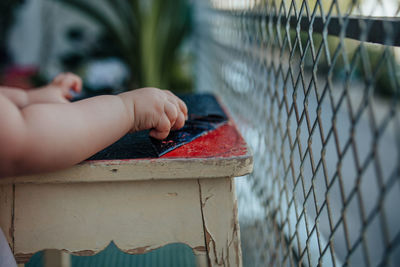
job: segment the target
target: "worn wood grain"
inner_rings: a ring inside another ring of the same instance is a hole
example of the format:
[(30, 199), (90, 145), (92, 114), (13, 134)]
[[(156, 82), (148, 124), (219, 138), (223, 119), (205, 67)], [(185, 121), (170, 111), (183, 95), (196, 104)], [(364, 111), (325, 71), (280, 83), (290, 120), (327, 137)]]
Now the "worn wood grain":
[(13, 249), (13, 225), (12, 221), (13, 215), (13, 185), (9, 184), (7, 185), (0, 185), (0, 227), (2, 230), (11, 248)]
[(205, 235), (205, 241), (207, 247), (209, 266), (242, 266), (240, 242), (240, 230), (237, 215), (237, 203), (235, 193), (233, 178), (220, 178), (218, 179), (199, 179), (199, 183), (202, 208), (203, 223)]
[(243, 156), (231, 158), (222, 157), (218, 158), (213, 157), (209, 158), (167, 159), (163, 158), (153, 159), (127, 160), (116, 160), (84, 162), (68, 169), (56, 172), (37, 175), (4, 178), (0, 180), (0, 184), (21, 183), (65, 183), (88, 182), (105, 182), (128, 181), (147, 180), (188, 179), (226, 177), (233, 177), (245, 175), (252, 171), (252, 157), (249, 153)]

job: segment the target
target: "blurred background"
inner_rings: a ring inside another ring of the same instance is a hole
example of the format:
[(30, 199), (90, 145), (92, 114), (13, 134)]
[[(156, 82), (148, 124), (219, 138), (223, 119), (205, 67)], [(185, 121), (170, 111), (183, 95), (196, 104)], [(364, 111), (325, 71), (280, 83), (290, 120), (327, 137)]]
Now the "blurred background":
[[(144, 0), (140, 1), (114, 0), (6, 0), (0, 2), (0, 85), (12, 86), (32, 90), (51, 81), (60, 72), (72, 72), (82, 77), (84, 86), (83, 93), (78, 98), (101, 94), (112, 94), (147, 86), (168, 89), (178, 94), (193, 92), (193, 54), (191, 34), (192, 30), (192, 7), (187, 0)], [(166, 266), (177, 267), (195, 266), (195, 258), (190, 248), (183, 244), (170, 244), (162, 248), (143, 255), (130, 255), (122, 253), (112, 242), (107, 249), (92, 257), (71, 257), (72, 266)], [(25, 266), (30, 267), (42, 267), (44, 258), (43, 253), (39, 251)]]
[(130, 1), (120, 0), (116, 1), (40, 0), (6, 0), (0, 4), (2, 19), (0, 34), (1, 41), (0, 52), (0, 80), (1, 84), (21, 86), (25, 88), (40, 85), (49, 81), (58, 73), (62, 71), (73, 72), (83, 77), (86, 93), (114, 93), (146, 86), (168, 88), (176, 92), (190, 92), (193, 88), (191, 66), (193, 60), (189, 35), (192, 28), (191, 8), (186, 0), (172, 1), (153, 0), (149, 1)]
[[(400, 2), (396, 0), (202, 0), (195, 1), (173, 0), (130, 1), (126, 0), (7, 0), (1, 1), (0, 46), (0, 82), (6, 85), (30, 88), (48, 82), (60, 71), (71, 71), (83, 77), (86, 95), (114, 93), (145, 86), (152, 86), (169, 89), (176, 93), (197, 92), (211, 92), (218, 95), (227, 106), (254, 154), (254, 173), (236, 180), (244, 266), (398, 266), (400, 261), (400, 170)], [(119, 266), (195, 266), (194, 258), (187, 246), (181, 244), (163, 248), (162, 252), (141, 257), (123, 255), (112, 245), (91, 260), (73, 257), (74, 266), (111, 266), (121, 258)], [(32, 258), (29, 266), (40, 266), (40, 253)], [(171, 259), (164, 265), (157, 265), (157, 259), (166, 255)]]
[(244, 266), (398, 266), (400, 261), (400, 212), (397, 206), (400, 201), (400, 49), (400, 0), (256, 0), (198, 1), (195, 9), (196, 90), (213, 92), (219, 95), (230, 111), (254, 154), (254, 172), (250, 175), (236, 180)]

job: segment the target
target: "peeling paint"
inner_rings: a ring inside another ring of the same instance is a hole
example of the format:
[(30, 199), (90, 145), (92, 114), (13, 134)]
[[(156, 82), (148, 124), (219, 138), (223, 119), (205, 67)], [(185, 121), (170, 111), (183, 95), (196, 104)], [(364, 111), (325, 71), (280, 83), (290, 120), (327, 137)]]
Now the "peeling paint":
[[(218, 254), (217, 255), (216, 245), (215, 241), (208, 230), (206, 225), (204, 225), (206, 240), (206, 245), (208, 249), (208, 251), (212, 250), (214, 255), (215, 256), (214, 261), (217, 265), (221, 265), (221, 261), (220, 262), (217, 256)], [(211, 255), (209, 255), (209, 259), (211, 262)], [(222, 260), (224, 259), (220, 259)], [(213, 266), (212, 264), (211, 266)], [(223, 256), (223, 253), (222, 254)]]
[[(203, 225), (205, 236), (205, 241), (208, 254), (209, 266), (228, 266), (241, 267), (242, 265), (241, 259), (240, 236), (240, 229), (238, 224), (237, 211), (237, 203), (235, 195), (235, 187), (232, 178), (222, 178), (214, 182), (207, 179), (199, 180), (199, 183), (201, 196), (203, 216)], [(223, 214), (220, 214), (219, 207), (228, 205)], [(223, 216), (216, 220), (214, 220), (215, 216)]]
[(206, 251), (207, 255), (208, 265), (211, 266), (209, 254), (209, 249), (208, 242), (209, 238), (208, 236), (209, 234), (205, 226), (204, 214), (203, 209), (202, 193), (201, 186), (199, 178), (198, 180), (199, 194), (200, 206), (202, 221), (204, 234), (205, 244)]
[(205, 246), (196, 246), (198, 247), (194, 247), (193, 250), (195, 250), (199, 252), (207, 252), (207, 250)]
[(101, 252), (101, 250), (99, 251), (88, 250), (84, 250), (72, 252), (66, 250), (62, 250), (62, 251), (67, 253), (70, 254), (78, 256), (92, 256), (100, 252)]
[[(79, 164), (65, 170), (37, 175), (31, 175), (15, 177), (11, 177), (0, 179), (0, 184), (24, 184), (31, 183), (36, 184), (53, 183), (100, 182), (133, 181), (157, 179), (171, 179), (210, 178), (235, 177), (244, 175), (250, 173), (253, 168), (252, 163), (246, 165), (246, 159), (252, 159), (252, 154), (247, 154), (240, 156), (225, 157), (191, 158), (159, 158), (155, 160), (144, 159), (130, 160), (122, 163), (116, 160), (113, 164), (101, 164), (98, 162), (87, 162)], [(118, 175), (111, 170), (118, 169)]]
[(19, 253), (15, 255), (16, 262), (19, 264), (22, 263), (27, 263), (34, 254), (35, 253), (25, 253), (27, 254), (21, 253)]
[(211, 195), (206, 197), (204, 201), (203, 206), (204, 207), (207, 201), (214, 196), (212, 193)]
[(167, 196), (178, 196), (178, 193), (174, 192), (170, 192), (172, 193), (167, 193)]
[(136, 248), (132, 249), (124, 250), (123, 251), (129, 254), (143, 254), (155, 249), (157, 248), (148, 249), (152, 246), (145, 246), (143, 247)]

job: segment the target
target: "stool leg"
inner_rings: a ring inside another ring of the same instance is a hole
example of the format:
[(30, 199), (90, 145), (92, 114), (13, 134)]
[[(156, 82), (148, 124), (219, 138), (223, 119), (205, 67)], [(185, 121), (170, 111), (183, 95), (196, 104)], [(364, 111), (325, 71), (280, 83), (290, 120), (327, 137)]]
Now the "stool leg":
[(206, 245), (208, 254), (208, 261), (211, 266), (236, 266), (241, 267), (242, 263), (240, 241), (240, 232), (237, 215), (237, 204), (235, 192), (234, 182), (232, 178), (210, 178), (208, 179), (199, 179), (199, 183), (201, 196), (201, 204)]
[(208, 267), (208, 258), (206, 254), (204, 253), (205, 254), (201, 254), (195, 255), (196, 259), (196, 266), (199, 267)]
[(64, 252), (57, 250), (45, 250), (44, 253), (44, 267), (70, 267), (71, 265), (70, 259), (70, 255)]

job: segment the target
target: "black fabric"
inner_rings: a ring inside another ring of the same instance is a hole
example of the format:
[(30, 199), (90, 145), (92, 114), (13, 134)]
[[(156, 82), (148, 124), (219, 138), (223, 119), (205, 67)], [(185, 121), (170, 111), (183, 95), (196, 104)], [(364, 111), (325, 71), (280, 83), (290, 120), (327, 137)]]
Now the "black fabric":
[(227, 117), (222, 109), (213, 95), (209, 94), (191, 94), (179, 96), (187, 105), (189, 113), (189, 118), (186, 122), (184, 127), (177, 131), (172, 131), (168, 137), (162, 141), (149, 137), (149, 131), (142, 131), (126, 135), (117, 142), (89, 158), (89, 160), (133, 159), (140, 158), (156, 158), (178, 147), (183, 145), (216, 128), (223, 124), (227, 121)]

